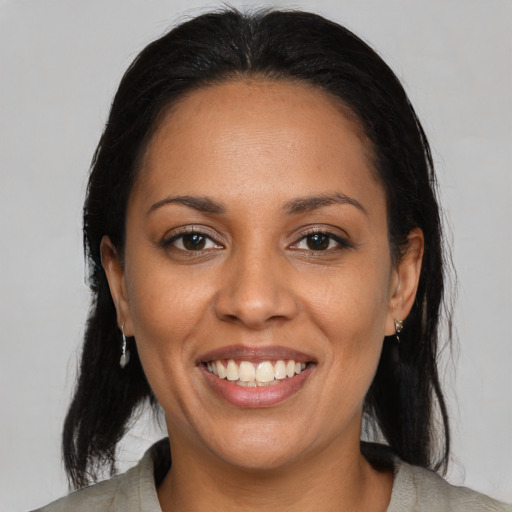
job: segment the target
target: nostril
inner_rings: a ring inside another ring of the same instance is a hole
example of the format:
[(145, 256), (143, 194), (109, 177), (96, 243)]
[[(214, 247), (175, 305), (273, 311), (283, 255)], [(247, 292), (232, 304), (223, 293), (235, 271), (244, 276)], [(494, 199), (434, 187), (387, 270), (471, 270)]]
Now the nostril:
[[(290, 287), (290, 282), (286, 278), (286, 268), (278, 274), (271, 261), (267, 259), (264, 265), (260, 257), (257, 263), (249, 264), (244, 260), (233, 266), (227, 268), (213, 301), (213, 306), (216, 317), (223, 321), (241, 323), (251, 329), (260, 329), (269, 325), (269, 321), (291, 319), (297, 314), (298, 308), (295, 298)], [(250, 253), (246, 258), (254, 258), (254, 253)]]

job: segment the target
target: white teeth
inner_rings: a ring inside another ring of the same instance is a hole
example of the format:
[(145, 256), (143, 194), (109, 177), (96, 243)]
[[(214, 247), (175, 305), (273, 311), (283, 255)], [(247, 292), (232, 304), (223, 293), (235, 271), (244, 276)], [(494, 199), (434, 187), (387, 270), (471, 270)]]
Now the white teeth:
[(276, 362), (274, 370), (275, 372), (275, 379), (279, 379), (280, 380), (286, 378), (287, 375), (286, 370), (286, 365), (284, 361), (280, 360)]
[(256, 372), (253, 364), (247, 361), (242, 361), (239, 366), (239, 380), (243, 382), (253, 382), (256, 378)]
[(286, 373), (289, 378), (293, 377), (295, 373), (295, 363), (293, 360), (289, 360), (286, 367)]
[(261, 383), (266, 383), (270, 382), (274, 380), (274, 369), (273, 364), (268, 361), (260, 362), (256, 370), (256, 380)]
[(226, 371), (221, 361), (216, 361), (215, 363), (211, 363), (215, 365), (217, 370), (217, 374), (219, 378), (224, 379), (226, 378)]
[(239, 379), (238, 366), (235, 362), (234, 360), (229, 360), (227, 366), (226, 370), (226, 374), (227, 380), (231, 381), (235, 381)]
[(307, 367), (307, 363), (301, 362), (278, 360), (274, 364), (270, 361), (262, 361), (258, 363), (254, 363), (249, 361), (242, 361), (238, 364), (235, 360), (229, 359), (225, 367), (221, 360), (209, 361), (205, 364), (208, 371), (222, 379), (226, 379), (242, 386), (249, 387), (275, 385), (281, 380), (298, 375)]

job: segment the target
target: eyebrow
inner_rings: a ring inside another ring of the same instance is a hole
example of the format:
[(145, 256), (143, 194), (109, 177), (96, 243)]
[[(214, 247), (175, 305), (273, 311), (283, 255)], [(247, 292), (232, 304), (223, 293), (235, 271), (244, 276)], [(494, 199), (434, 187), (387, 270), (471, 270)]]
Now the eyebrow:
[(334, 194), (325, 194), (317, 196), (312, 196), (301, 198), (297, 198), (285, 204), (284, 209), (287, 214), (299, 214), (313, 211), (323, 207), (335, 204), (348, 204), (354, 206), (368, 216), (368, 213), (359, 201), (351, 197), (341, 193), (336, 193)]
[(176, 203), (180, 204), (204, 213), (217, 214), (225, 213), (225, 209), (222, 205), (207, 197), (197, 196), (187, 196), (170, 196), (163, 199), (152, 205), (148, 211), (148, 214), (164, 206)]
[[(330, 194), (297, 198), (286, 203), (283, 208), (286, 214), (290, 215), (310, 212), (320, 208), (336, 204), (348, 204), (354, 206), (367, 215), (366, 211), (360, 202), (353, 198), (341, 193)], [(222, 214), (226, 212), (226, 208), (221, 204), (208, 197), (200, 196), (187, 196), (169, 196), (153, 204), (148, 211), (148, 214), (164, 206), (176, 203), (180, 204), (204, 213), (217, 214)]]

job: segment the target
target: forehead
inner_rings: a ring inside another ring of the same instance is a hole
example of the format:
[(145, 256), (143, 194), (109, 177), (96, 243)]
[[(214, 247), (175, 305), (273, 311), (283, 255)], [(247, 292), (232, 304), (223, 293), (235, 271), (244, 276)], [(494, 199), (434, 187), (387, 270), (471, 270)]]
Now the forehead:
[(151, 196), (162, 187), (177, 188), (168, 192), (196, 194), (211, 191), (213, 186), (221, 193), (268, 191), (271, 186), (277, 194), (276, 185), (286, 195), (321, 194), (334, 187), (349, 189), (354, 193), (364, 193), (370, 186), (382, 193), (375, 179), (367, 143), (356, 120), (338, 100), (321, 90), (300, 82), (268, 82), (260, 80), (240, 80), (209, 86), (189, 93), (166, 113), (148, 146), (136, 188), (141, 188)]

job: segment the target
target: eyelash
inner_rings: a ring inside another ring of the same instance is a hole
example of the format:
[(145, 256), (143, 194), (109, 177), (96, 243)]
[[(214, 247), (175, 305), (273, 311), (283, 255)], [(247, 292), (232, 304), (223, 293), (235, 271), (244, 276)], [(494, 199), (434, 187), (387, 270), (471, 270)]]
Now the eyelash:
[[(173, 248), (179, 250), (183, 252), (194, 253), (201, 253), (210, 249), (215, 248), (223, 248), (223, 246), (214, 240), (212, 237), (200, 230), (191, 228), (192, 229), (187, 229), (180, 232), (162, 240), (161, 245), (164, 249)], [(202, 238), (207, 243), (212, 243), (214, 247), (202, 248), (196, 250), (188, 249), (184, 247), (178, 247), (174, 244), (179, 240), (182, 239), (182, 246), (183, 244), (183, 240), (185, 236), (193, 236), (195, 235)]]
[[(300, 239), (291, 246), (296, 248), (296, 250), (303, 250), (312, 252), (316, 254), (330, 252), (336, 250), (350, 249), (354, 246), (345, 238), (330, 232), (319, 229), (313, 230), (302, 235)], [(309, 247), (302, 249), (298, 248), (298, 246), (301, 242), (309, 240), (307, 239), (315, 235), (319, 235), (324, 236), (328, 241), (329, 246), (332, 240), (334, 242), (338, 245), (335, 247), (328, 247), (324, 249), (314, 249)]]
[[(190, 228), (182, 231), (162, 240), (161, 245), (164, 249), (172, 248), (191, 255), (194, 253), (200, 254), (211, 249), (221, 249), (225, 247), (212, 237), (199, 229)], [(290, 245), (291, 250), (296, 250), (305, 251), (317, 254), (324, 253), (329, 253), (335, 250), (352, 249), (353, 245), (349, 243), (347, 239), (333, 233), (320, 229), (316, 229), (303, 234), (297, 241)], [(212, 247), (202, 247), (198, 249), (188, 249), (183, 245), (184, 237), (195, 235), (199, 237), (207, 244), (212, 244)], [(322, 241), (328, 243), (327, 247), (319, 249), (308, 247), (300, 249), (299, 245), (315, 235), (326, 237)], [(182, 247), (178, 247), (174, 244), (181, 239)], [(338, 245), (334, 247), (330, 247), (332, 241)]]

